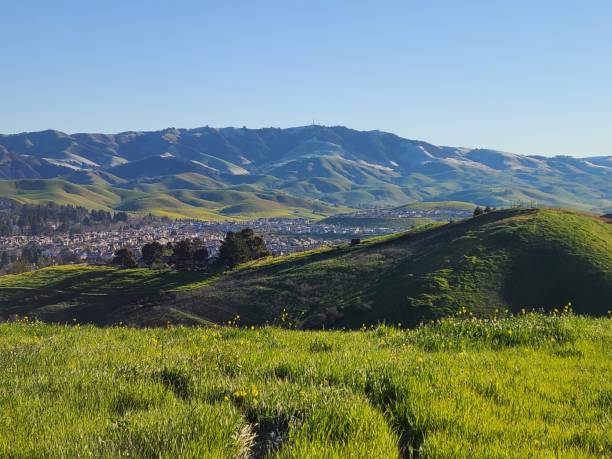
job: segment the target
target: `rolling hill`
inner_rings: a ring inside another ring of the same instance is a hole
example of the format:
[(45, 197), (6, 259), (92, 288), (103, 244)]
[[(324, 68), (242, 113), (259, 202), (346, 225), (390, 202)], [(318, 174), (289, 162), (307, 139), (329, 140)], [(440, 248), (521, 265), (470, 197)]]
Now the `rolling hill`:
[(109, 324), (121, 321), (135, 325), (159, 324), (168, 321), (182, 323), (222, 323), (239, 315), (244, 324), (271, 322), (284, 315), (301, 327), (358, 327), (383, 321), (411, 325), (457, 312), (463, 308), (472, 313), (487, 315), (506, 308), (516, 312), (523, 308), (543, 308), (549, 310), (571, 302), (576, 312), (604, 316), (612, 305), (612, 225), (599, 217), (559, 210), (504, 210), (449, 224), (436, 224), (416, 230), (364, 241), (360, 244), (260, 260), (240, 266), (233, 271), (220, 275), (137, 269), (124, 271), (108, 267), (70, 266), (44, 269), (31, 273), (0, 277), (0, 315), (5, 318), (15, 314), (32, 316), (51, 321), (76, 321)]
[(10, 181), (0, 181), (0, 195), (4, 198), (12, 199), (20, 203), (25, 204), (47, 203), (52, 202), (63, 205), (72, 205), (95, 209), (109, 210), (120, 203), (123, 198), (122, 194), (126, 196), (132, 193), (124, 189), (119, 193), (103, 186), (93, 185), (80, 185), (57, 179), (48, 180), (32, 179)]
[[(133, 189), (94, 184), (77, 184), (58, 179), (25, 179), (21, 180), (0, 181), (0, 196), (25, 204), (47, 203), (52, 202), (63, 205), (73, 205), (93, 209), (111, 210), (144, 213), (173, 218), (195, 218), (207, 220), (227, 220), (263, 217), (315, 217), (334, 213), (347, 209), (340, 207), (335, 208), (320, 201), (292, 196), (280, 191), (242, 190), (238, 189), (216, 189), (210, 190), (168, 189), (160, 182), (146, 186), (142, 185)], [(177, 176), (171, 179), (169, 176), (164, 182), (177, 182), (189, 180), (188, 176)]]
[[(211, 128), (181, 129), (172, 128), (150, 132), (125, 132), (117, 134), (67, 134), (52, 130), (0, 136), (0, 179), (62, 178), (80, 184), (106, 185), (131, 190), (145, 190), (157, 184), (164, 189), (187, 189), (192, 190), (229, 189), (243, 185), (253, 186), (260, 191), (275, 190), (303, 198), (322, 200), (329, 204), (352, 207), (392, 207), (410, 202), (451, 200), (503, 206), (517, 200), (535, 201), (541, 204), (602, 212), (612, 211), (612, 157), (575, 158), (567, 156), (524, 156), (494, 150), (438, 146), (426, 142), (411, 140), (381, 131), (358, 131), (340, 126), (330, 127), (313, 125), (286, 129)], [(178, 175), (189, 178), (175, 180)]]

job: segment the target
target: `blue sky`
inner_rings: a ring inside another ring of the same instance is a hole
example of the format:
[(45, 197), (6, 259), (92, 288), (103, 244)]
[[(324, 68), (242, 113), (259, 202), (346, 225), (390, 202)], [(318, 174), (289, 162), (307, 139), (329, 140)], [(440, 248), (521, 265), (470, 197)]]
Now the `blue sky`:
[(455, 146), (488, 147), (523, 153), (590, 155), (612, 154), (612, 2), (608, 0), (557, 0), (299, 1), (50, 1), (0, 0), (0, 133), (11, 133), (51, 128), (69, 132), (109, 132), (209, 125), (213, 126), (286, 127), (312, 123), (389, 131), (406, 137)]

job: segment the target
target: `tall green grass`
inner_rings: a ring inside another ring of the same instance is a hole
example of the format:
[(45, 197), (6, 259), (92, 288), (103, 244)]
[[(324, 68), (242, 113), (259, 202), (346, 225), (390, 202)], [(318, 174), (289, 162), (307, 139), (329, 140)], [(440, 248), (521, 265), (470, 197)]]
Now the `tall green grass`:
[(450, 318), (411, 331), (385, 325), (359, 331), (307, 332), (268, 327), (255, 329), (235, 327), (130, 329), (48, 325), (24, 319), (17, 322), (0, 324), (0, 457), (167, 457), (391, 458), (396, 457), (445, 458), (497, 457), (501, 458), (608, 457), (612, 454), (612, 320), (577, 317), (565, 314), (547, 316), (529, 313), (514, 317)]

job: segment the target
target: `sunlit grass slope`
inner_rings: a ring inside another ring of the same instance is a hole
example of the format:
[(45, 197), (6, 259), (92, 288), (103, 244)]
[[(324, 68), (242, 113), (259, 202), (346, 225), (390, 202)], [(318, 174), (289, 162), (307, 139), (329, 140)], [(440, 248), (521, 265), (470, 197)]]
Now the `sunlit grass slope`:
[(187, 291), (185, 286), (177, 296), (194, 314), (202, 314), (216, 306), (239, 311), (248, 320), (256, 321), (286, 309), (306, 327), (339, 326), (358, 327), (362, 324), (389, 321), (415, 325), (422, 321), (448, 315), (464, 306), (476, 313), (487, 313), (501, 307), (517, 311), (524, 307), (551, 309), (571, 300), (578, 312), (599, 315), (612, 308), (612, 226), (595, 217), (556, 210), (509, 210), (495, 212), (452, 224), (443, 224), (369, 241), (353, 247), (348, 246), (285, 258), (267, 259), (240, 267), (236, 272), (216, 278), (200, 288)]
[(115, 324), (119, 322), (127, 322), (136, 325), (154, 320), (158, 323), (172, 322), (207, 323), (205, 319), (168, 307), (158, 307), (159, 303), (167, 300), (165, 291), (202, 281), (206, 277), (203, 273), (181, 272), (166, 270), (133, 269), (123, 270), (107, 266), (68, 265), (42, 269), (17, 275), (0, 276), (0, 315), (4, 318), (27, 315), (54, 322), (91, 322), (102, 325)]
[(46, 325), (39, 323), (5, 323), (0, 326), (0, 457), (93, 457), (232, 458), (263, 457), (286, 458), (485, 458), (572, 458), (609, 457), (612, 453), (611, 320), (529, 314), (518, 317), (483, 320), (449, 319), (410, 332), (384, 326), (364, 331), (306, 332), (273, 328), (241, 329), (225, 327), (128, 329)]
[(116, 210), (176, 218), (190, 218), (206, 220), (228, 220), (252, 218), (293, 217), (318, 217), (348, 210), (345, 208), (336, 208), (318, 201), (292, 196), (280, 191), (264, 191), (257, 189), (247, 191), (232, 189), (193, 190), (189, 189), (155, 189), (155, 187), (140, 187), (136, 189), (129, 189), (107, 185), (80, 185), (57, 179), (51, 180), (26, 180), (0, 181), (0, 197), (11, 199), (23, 204), (56, 203), (56, 204), (81, 206), (90, 209)]
[(15, 181), (0, 181), (0, 196), (4, 198), (10, 198), (22, 204), (54, 203), (64, 205), (72, 205), (95, 209), (109, 210), (120, 202), (123, 194), (127, 195), (132, 193), (126, 190), (116, 193), (102, 186), (87, 186), (74, 184), (61, 180), (17, 180)]
[(363, 324), (389, 322), (410, 325), (452, 314), (464, 307), (477, 314), (487, 314), (497, 309), (541, 308), (549, 310), (571, 301), (577, 313), (605, 315), (612, 306), (612, 225), (591, 216), (555, 210), (510, 210), (496, 212), (453, 224), (437, 224), (407, 232), (367, 240), (353, 247), (347, 245), (247, 263), (226, 274), (182, 273), (141, 269), (123, 270), (107, 267), (57, 267), (19, 275), (0, 277), (0, 317), (29, 314), (47, 321), (76, 321), (109, 324), (121, 321), (136, 325), (162, 324), (167, 322), (196, 323), (201, 321), (224, 322), (239, 313), (248, 324), (260, 324), (273, 319), (284, 309), (300, 326), (308, 328), (333, 327), (359, 328)]

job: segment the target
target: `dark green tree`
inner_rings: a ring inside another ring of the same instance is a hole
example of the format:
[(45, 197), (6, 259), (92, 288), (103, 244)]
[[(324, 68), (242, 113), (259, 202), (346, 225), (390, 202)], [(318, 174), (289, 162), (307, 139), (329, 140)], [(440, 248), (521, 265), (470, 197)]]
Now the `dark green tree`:
[(116, 251), (114, 257), (111, 261), (111, 265), (117, 266), (124, 269), (137, 267), (137, 263), (134, 256), (133, 252), (128, 248), (124, 247)]
[(185, 239), (177, 242), (172, 245), (173, 252), (170, 258), (170, 263), (175, 269), (180, 270), (187, 270), (191, 268), (192, 260), (192, 244), (190, 239)]
[(255, 234), (252, 229), (247, 228), (237, 232), (228, 232), (220, 248), (219, 253), (218, 262), (222, 267), (231, 269), (237, 265), (237, 264), (271, 255), (271, 253), (267, 247), (263, 238)]
[(203, 246), (193, 251), (193, 268), (197, 270), (201, 270), (206, 268), (208, 264), (209, 254), (208, 249), (204, 246)]
[(37, 242), (31, 241), (22, 248), (21, 255), (24, 261), (25, 262), (31, 264), (35, 264), (39, 262), (42, 255), (42, 250)]
[(3, 251), (1, 256), (0, 257), (0, 268), (4, 268), (5, 267), (10, 263), (8, 255), (6, 251)]
[(176, 242), (172, 247), (172, 254), (170, 258), (170, 263), (176, 270), (200, 270), (207, 267), (209, 254), (201, 239), (197, 238), (186, 239)]
[(122, 211), (114, 214), (114, 218), (113, 218), (115, 222), (126, 222), (128, 219), (128, 215), (126, 212), (122, 212)]
[(13, 234), (12, 224), (11, 223), (10, 218), (6, 218), (0, 219), (0, 236), (4, 237), (9, 236)]
[(484, 210), (479, 206), (478, 206), (474, 209), (473, 216), (475, 217), (483, 214), (484, 212)]
[(59, 252), (58, 257), (58, 261), (62, 264), (78, 263), (80, 261), (77, 255), (71, 250), (67, 248), (64, 248)]
[(142, 248), (142, 257), (143, 261), (146, 265), (150, 267), (162, 261), (163, 251), (163, 246), (159, 243), (157, 241), (145, 244)]

